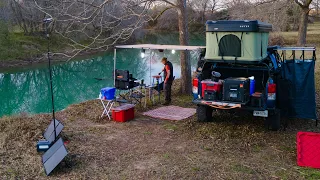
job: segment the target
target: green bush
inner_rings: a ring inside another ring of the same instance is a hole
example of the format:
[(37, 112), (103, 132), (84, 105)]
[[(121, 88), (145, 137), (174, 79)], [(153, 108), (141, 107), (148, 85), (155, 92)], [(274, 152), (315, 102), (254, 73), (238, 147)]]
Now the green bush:
[(6, 43), (9, 43), (10, 42), (9, 33), (8, 27), (7, 23), (6, 23), (2, 21), (0, 21), (0, 45), (2, 45)]

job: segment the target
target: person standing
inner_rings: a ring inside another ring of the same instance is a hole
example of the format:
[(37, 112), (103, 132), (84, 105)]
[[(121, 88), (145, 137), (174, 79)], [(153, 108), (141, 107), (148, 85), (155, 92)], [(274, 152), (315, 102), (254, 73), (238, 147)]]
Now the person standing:
[(164, 73), (164, 87), (165, 99), (165, 103), (162, 105), (169, 105), (171, 102), (171, 89), (174, 78), (173, 75), (173, 66), (171, 62), (166, 59), (168, 58), (164, 57), (163, 57), (161, 61), (162, 64), (164, 64), (164, 68), (163, 69), (159, 74), (160, 75), (163, 71)]

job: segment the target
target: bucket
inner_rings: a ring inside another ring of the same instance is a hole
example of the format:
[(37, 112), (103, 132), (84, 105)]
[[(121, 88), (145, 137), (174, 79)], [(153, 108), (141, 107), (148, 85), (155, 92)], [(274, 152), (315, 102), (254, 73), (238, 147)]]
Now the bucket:
[(104, 99), (109, 100), (113, 100), (115, 98), (115, 94), (116, 88), (112, 87), (105, 87), (107, 88), (103, 88), (101, 89), (101, 93), (104, 98)]

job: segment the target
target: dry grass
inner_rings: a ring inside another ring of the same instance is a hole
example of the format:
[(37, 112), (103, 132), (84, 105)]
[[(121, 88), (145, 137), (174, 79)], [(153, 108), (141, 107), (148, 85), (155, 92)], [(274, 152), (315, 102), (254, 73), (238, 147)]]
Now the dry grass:
[[(70, 141), (67, 147), (69, 154), (65, 160), (52, 174), (48, 179), (320, 179), (320, 171), (312, 169), (297, 167), (296, 162), (296, 132), (301, 131), (319, 131), (313, 121), (293, 120), (286, 131), (273, 132), (267, 131), (263, 128), (263, 120), (259, 118), (253, 118), (239, 114), (216, 113), (216, 122), (206, 123), (198, 123), (195, 116), (184, 121), (178, 122), (165, 121), (144, 117), (138, 111), (135, 120), (125, 123), (116, 123), (105, 118), (100, 120), (99, 116), (102, 109), (99, 101), (90, 101), (75, 105), (72, 105), (63, 111), (57, 113), (57, 119), (61, 120), (65, 126), (62, 136)], [(0, 119), (0, 179), (47, 179), (41, 165), (41, 155), (36, 152), (35, 143), (40, 138), (42, 132), (49, 123), (50, 115), (44, 115), (31, 116), (23, 115), (12, 117), (4, 117)], [(176, 106), (195, 107), (191, 102), (191, 96), (175, 96), (173, 101)], [(287, 43), (296, 37), (296, 33), (283, 33)], [(317, 90), (319, 93), (319, 70), (317, 70)], [(316, 33), (317, 29), (311, 26), (312, 33)], [(316, 45), (320, 45), (319, 39)]]

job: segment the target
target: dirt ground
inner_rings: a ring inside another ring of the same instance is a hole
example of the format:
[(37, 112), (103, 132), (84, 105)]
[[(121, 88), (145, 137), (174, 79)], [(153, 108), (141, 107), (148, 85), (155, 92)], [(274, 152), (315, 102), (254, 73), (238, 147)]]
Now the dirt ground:
[[(177, 122), (154, 119), (143, 116), (137, 111), (135, 120), (124, 123), (118, 123), (105, 119), (98, 119), (102, 109), (99, 101), (90, 101), (77, 105), (73, 105), (61, 112), (57, 113), (57, 119), (61, 120), (65, 126), (62, 135), (63, 139), (70, 141), (66, 146), (69, 152), (67, 158), (54, 170), (49, 179), (320, 179), (320, 171), (307, 168), (301, 168), (296, 165), (296, 133), (301, 130), (306, 131), (319, 131), (314, 121), (292, 120), (288, 129), (275, 132), (267, 131), (263, 126), (263, 120), (259, 118), (245, 118), (236, 114), (218, 113), (214, 122), (206, 123), (197, 123), (194, 116), (186, 120)], [(0, 179), (47, 179), (41, 164), (41, 155), (36, 152), (35, 146), (43, 131), (49, 123), (50, 115), (43, 115), (29, 116), (24, 114), (14, 117), (5, 117), (0, 120)], [(181, 96), (174, 99), (175, 105), (183, 105), (189, 107), (194, 107), (189, 96)]]

